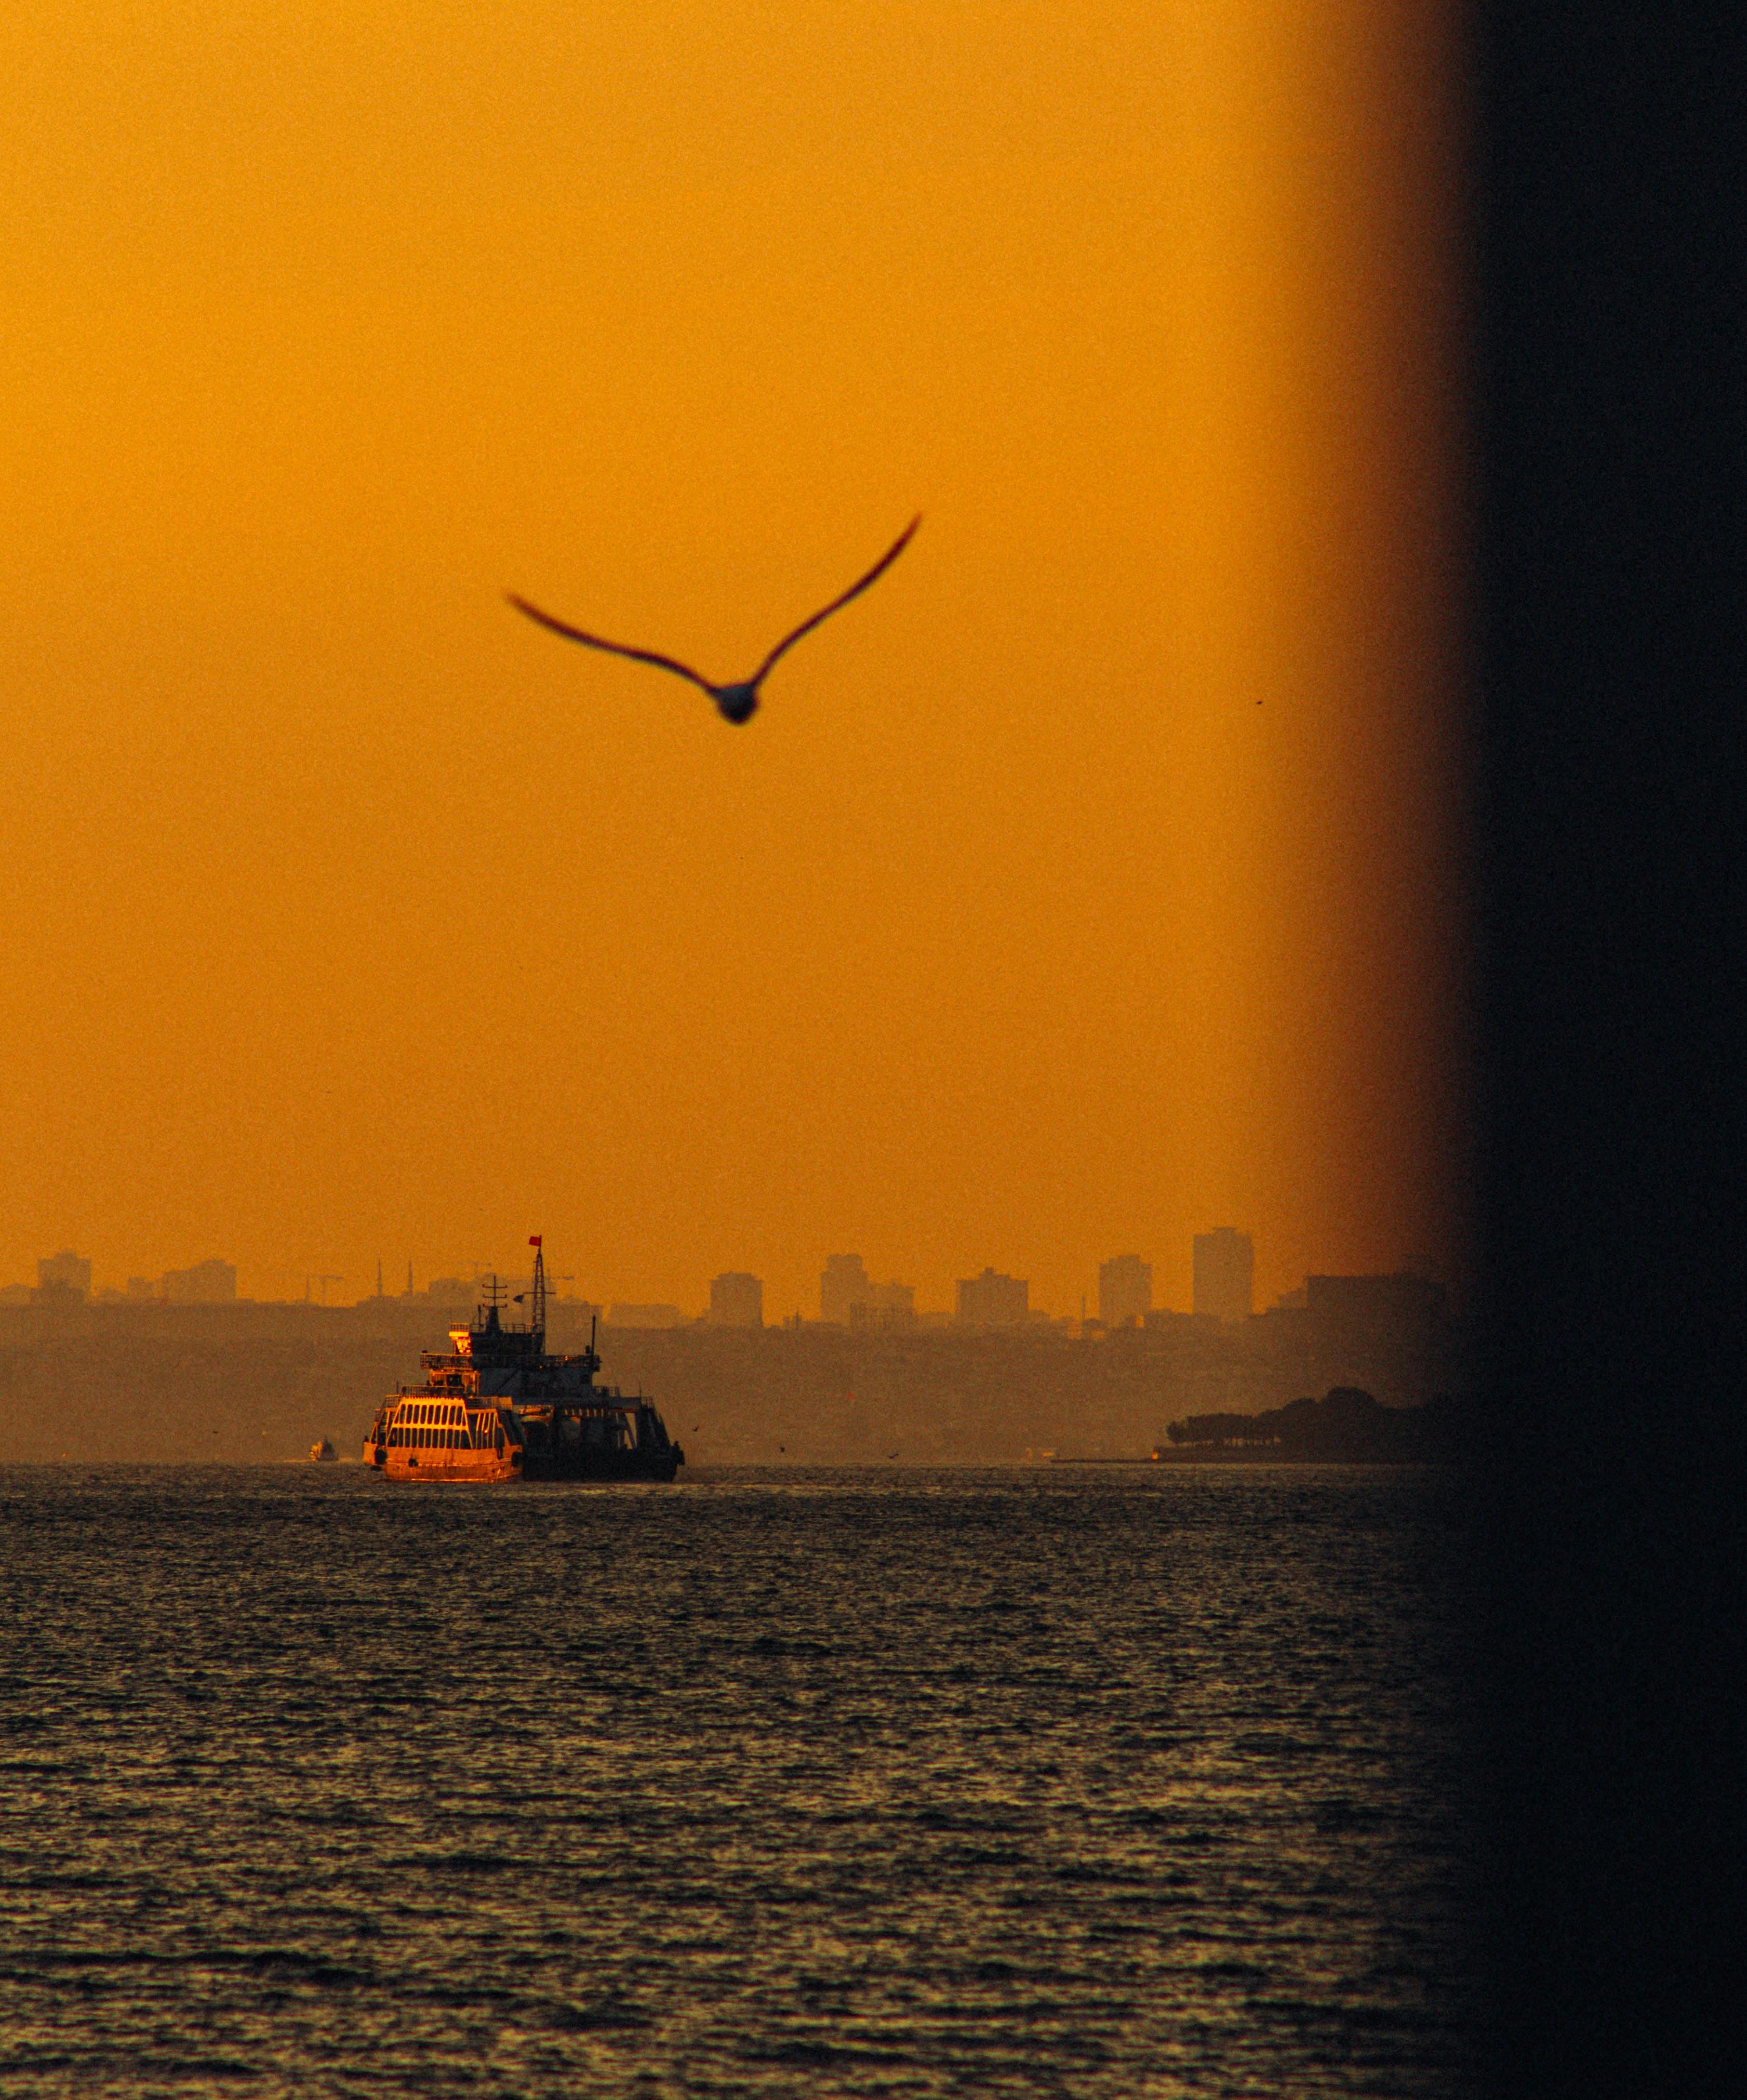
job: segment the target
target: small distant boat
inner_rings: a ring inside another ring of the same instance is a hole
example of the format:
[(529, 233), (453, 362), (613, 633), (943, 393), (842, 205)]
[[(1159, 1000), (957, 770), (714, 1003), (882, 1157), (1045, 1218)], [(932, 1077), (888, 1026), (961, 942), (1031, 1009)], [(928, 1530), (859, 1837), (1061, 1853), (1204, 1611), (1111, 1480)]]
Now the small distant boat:
[(337, 1462), (338, 1455), (336, 1447), (331, 1440), (325, 1436), (311, 1447), (309, 1456), (312, 1462)]

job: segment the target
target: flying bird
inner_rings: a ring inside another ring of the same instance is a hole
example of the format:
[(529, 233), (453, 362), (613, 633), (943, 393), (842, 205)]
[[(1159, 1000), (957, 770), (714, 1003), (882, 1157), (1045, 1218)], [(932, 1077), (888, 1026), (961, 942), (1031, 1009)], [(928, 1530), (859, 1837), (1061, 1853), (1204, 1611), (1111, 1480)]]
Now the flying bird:
[(571, 641), (673, 672), (701, 688), (715, 703), (723, 717), (732, 724), (745, 724), (759, 706), (761, 686), (782, 656), (801, 638), (871, 585), (898, 557), (922, 521), (919, 514), (878, 562), (847, 589), (792, 630), (770, 651), (752, 676), (743, 682), (714, 685), (690, 667), (666, 655), (620, 644), (585, 632), (555, 618), (514, 593), (506, 593), (508, 602), (535, 622)]

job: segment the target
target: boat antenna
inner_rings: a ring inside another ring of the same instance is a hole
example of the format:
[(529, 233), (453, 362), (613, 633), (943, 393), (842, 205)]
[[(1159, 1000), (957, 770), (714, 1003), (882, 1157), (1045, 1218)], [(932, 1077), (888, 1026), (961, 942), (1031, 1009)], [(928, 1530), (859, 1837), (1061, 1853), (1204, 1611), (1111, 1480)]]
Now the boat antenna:
[(535, 1251), (531, 1312), (531, 1325), (535, 1339), (534, 1344), (536, 1353), (544, 1354), (546, 1323), (546, 1284), (544, 1268), (542, 1235), (533, 1235), (529, 1242)]

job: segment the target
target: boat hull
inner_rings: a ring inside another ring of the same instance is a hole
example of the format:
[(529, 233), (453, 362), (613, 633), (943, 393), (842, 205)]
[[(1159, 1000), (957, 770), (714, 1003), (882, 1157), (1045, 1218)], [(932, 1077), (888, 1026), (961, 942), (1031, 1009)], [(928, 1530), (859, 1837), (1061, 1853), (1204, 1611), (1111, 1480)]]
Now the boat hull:
[(661, 1450), (622, 1452), (564, 1452), (552, 1454), (530, 1448), (524, 1477), (538, 1480), (615, 1481), (619, 1480), (673, 1481), (683, 1457), (677, 1445), (670, 1445)]
[(417, 1485), (501, 1484), (521, 1480), (585, 1481), (673, 1481), (683, 1458), (678, 1446), (647, 1452), (591, 1451), (552, 1453), (530, 1448), (526, 1455), (513, 1448), (501, 1455), (494, 1449), (387, 1449), (368, 1440), (364, 1446), (364, 1462), (390, 1480)]
[(494, 1449), (385, 1449), (367, 1440), (364, 1450), (364, 1462), (390, 1480), (431, 1485), (509, 1481), (521, 1477), (520, 1452), (500, 1454)]

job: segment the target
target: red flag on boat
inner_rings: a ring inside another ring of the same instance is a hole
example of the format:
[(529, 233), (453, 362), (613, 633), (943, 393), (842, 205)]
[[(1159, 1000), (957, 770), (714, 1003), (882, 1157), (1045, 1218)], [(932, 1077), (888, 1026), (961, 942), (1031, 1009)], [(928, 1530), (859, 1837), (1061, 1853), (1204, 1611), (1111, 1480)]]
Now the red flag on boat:
[(531, 1246), (540, 1247), (542, 1243), (542, 1236), (531, 1236), (528, 1243)]

